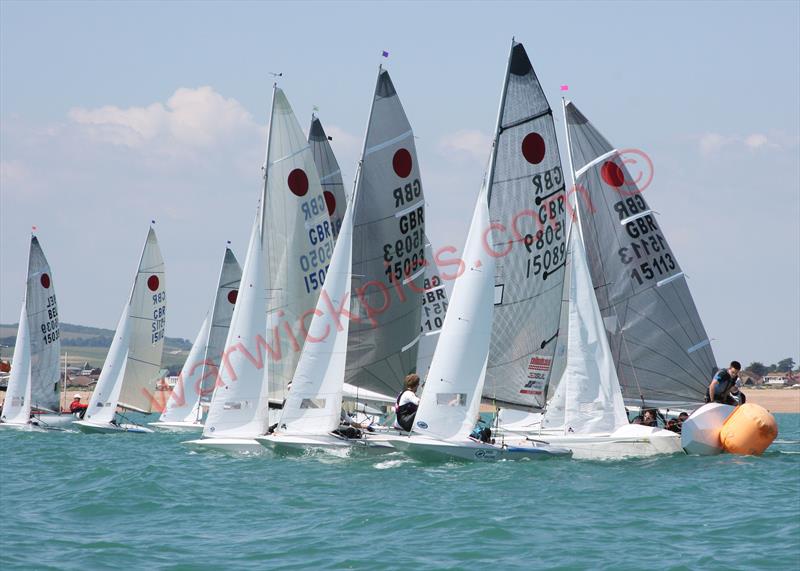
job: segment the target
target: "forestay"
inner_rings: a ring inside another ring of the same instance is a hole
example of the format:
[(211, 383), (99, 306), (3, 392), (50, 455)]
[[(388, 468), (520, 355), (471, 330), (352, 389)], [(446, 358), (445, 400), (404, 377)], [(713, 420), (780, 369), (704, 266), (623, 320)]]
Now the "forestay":
[(547, 429), (562, 429), (566, 433), (609, 433), (628, 422), (614, 363), (598, 306), (593, 291), (593, 287), (586, 260), (579, 226), (575, 224), (571, 233), (569, 250), (571, 275), (569, 281), (568, 342), (566, 368), (553, 397), (549, 401), (542, 420), (542, 426)]
[(347, 204), (344, 186), (341, 171), (328, 138), (320, 121), (316, 116), (312, 116), (308, 140), (319, 176), (321, 185), (331, 224), (331, 230), (334, 237), (338, 236), (342, 223)]
[(413, 133), (394, 86), (387, 71), (380, 68), (377, 80), (356, 186), (355, 197), (349, 207), (354, 210), (352, 309), (355, 319), (350, 325), (346, 379), (351, 385), (385, 394), (396, 394), (402, 389), (404, 377), (416, 369), (417, 361), (425, 253), (424, 198)]
[[(279, 421), (279, 431), (288, 434), (325, 434), (335, 429), (339, 425), (342, 405), (343, 385), (347, 352), (347, 341), (350, 322), (346, 315), (350, 308), (350, 298), (353, 229), (352, 224), (352, 211), (348, 210), (341, 227), (329, 270), (308, 330), (308, 336), (286, 401)], [(330, 311), (329, 304), (342, 309), (342, 313)]]
[(479, 195), (464, 250), (466, 270), (455, 282), (452, 296), (415, 419), (412, 431), (443, 440), (464, 441), (477, 421), (489, 350), (493, 308), (495, 260), (485, 246), (484, 236), (489, 226), (489, 215), (485, 185)]
[(684, 275), (648, 203), (625, 165), (623, 156), (607, 141), (572, 103), (566, 103), (566, 111), (570, 148), (576, 176), (577, 197), (589, 268), (626, 403), (650, 406), (690, 406), (703, 401), (704, 391), (715, 368), (715, 362), (710, 343), (692, 298)]
[(60, 372), (60, 335), (58, 310), (53, 276), (37, 237), (31, 238), (26, 295), (26, 307), (30, 338), (31, 398), (31, 407), (60, 412), (60, 392), (59, 388)]
[(489, 204), (492, 227), (490, 246), (496, 259), (494, 317), (484, 397), (499, 406), (536, 409), (544, 406), (558, 335), (566, 255), (565, 234), (565, 185), (551, 109), (522, 44), (513, 42), (505, 80), (496, 135), (496, 158), (489, 182)]
[(305, 313), (314, 309), (332, 257), (334, 241), (326, 203), (310, 146), (283, 91), (276, 87), (274, 93), (266, 162), (266, 175), (263, 198), (264, 210), (263, 248), (266, 254), (267, 294), (267, 341), (275, 354), (268, 359), (270, 399), (281, 402), (298, 363), (304, 340), (302, 320)]
[(219, 370), (220, 362), (238, 293), (241, 276), (241, 269), (232, 251), (227, 247), (226, 249), (213, 304), (203, 323), (165, 408), (160, 418), (160, 422), (170, 422), (183, 421), (190, 422), (199, 421), (202, 415), (200, 403), (210, 399)]

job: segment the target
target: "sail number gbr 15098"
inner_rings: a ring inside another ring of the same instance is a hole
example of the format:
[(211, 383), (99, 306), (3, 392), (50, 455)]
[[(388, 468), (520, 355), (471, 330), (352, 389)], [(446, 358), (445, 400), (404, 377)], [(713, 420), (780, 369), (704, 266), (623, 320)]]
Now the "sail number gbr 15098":
[(50, 344), (57, 340), (60, 336), (59, 319), (55, 295), (50, 295), (47, 299), (46, 309), (47, 311), (47, 321), (41, 324), (41, 331), (45, 345)]
[(424, 206), (422, 196), (422, 188), (419, 179), (415, 180), (393, 190), (392, 196), (395, 209), (403, 207), (407, 210), (401, 210), (395, 216), (401, 236), (398, 240), (382, 244), (383, 259), (388, 283), (409, 278), (425, 265), (424, 242)]

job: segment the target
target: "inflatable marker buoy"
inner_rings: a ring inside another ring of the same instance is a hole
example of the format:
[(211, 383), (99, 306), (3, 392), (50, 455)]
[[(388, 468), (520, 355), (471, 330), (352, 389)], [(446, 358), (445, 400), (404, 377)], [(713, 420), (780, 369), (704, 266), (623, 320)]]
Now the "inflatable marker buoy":
[(723, 449), (730, 453), (740, 455), (761, 455), (775, 439), (778, 434), (777, 422), (772, 414), (762, 407), (755, 404), (747, 403), (736, 408), (723, 425), (720, 431), (720, 439)]
[(698, 455), (713, 455), (720, 454), (723, 450), (720, 438), (720, 429), (736, 407), (717, 403), (710, 403), (703, 406), (696, 411), (682, 424), (681, 439), (681, 446), (687, 454)]

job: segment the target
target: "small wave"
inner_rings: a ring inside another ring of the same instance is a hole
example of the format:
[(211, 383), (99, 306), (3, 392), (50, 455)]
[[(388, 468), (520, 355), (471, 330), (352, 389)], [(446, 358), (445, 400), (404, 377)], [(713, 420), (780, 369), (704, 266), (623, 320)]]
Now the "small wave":
[(382, 461), (374, 465), (374, 468), (380, 470), (390, 469), (402, 466), (407, 464), (414, 463), (414, 460), (405, 457), (403, 458), (387, 460)]

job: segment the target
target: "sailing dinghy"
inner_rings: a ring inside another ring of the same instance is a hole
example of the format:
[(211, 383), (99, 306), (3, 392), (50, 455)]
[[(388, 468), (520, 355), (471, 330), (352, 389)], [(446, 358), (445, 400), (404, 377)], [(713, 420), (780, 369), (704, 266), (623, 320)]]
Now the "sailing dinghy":
[(160, 430), (190, 432), (203, 430), (203, 409), (210, 399), (220, 366), (220, 362), (238, 293), (242, 270), (231, 249), (226, 248), (223, 262), (212, 307), (205, 319), (179, 376), (176, 384), (158, 421), (148, 424)]
[[(333, 240), (325, 201), (311, 150), (283, 91), (275, 85), (274, 90), (261, 197), (246, 256), (239, 293), (233, 312), (216, 388), (212, 397), (201, 439), (185, 442), (189, 447), (241, 453), (260, 453), (265, 449), (254, 439), (267, 433), (268, 425), (276, 423), (290, 381), (300, 357), (305, 337), (302, 333), (313, 311), (327, 272), (333, 249)], [(290, 333), (299, 327), (301, 331), (297, 335)]]
[(152, 430), (134, 423), (121, 423), (116, 420), (117, 407), (146, 414), (151, 412), (154, 402), (155, 384), (159, 373), (164, 341), (166, 313), (165, 268), (154, 229), (151, 227), (148, 232), (130, 296), (123, 310), (99, 379), (91, 398), (84, 419), (74, 422), (75, 426), (84, 433), (114, 433), (123, 432), (148, 433)]
[[(550, 187), (534, 182), (544, 177), (532, 175), (536, 165), (547, 160), (547, 166), (557, 157), (557, 149), (547, 148), (538, 132), (548, 128), (549, 108), (540, 95), (541, 89), (522, 45), (512, 42), (489, 165), (475, 209), (463, 255), (467, 270), (456, 280), (450, 302), (410, 436), (393, 439), (391, 444), (413, 456), (454, 458), (481, 461), (541, 458), (570, 455), (569, 450), (529, 441), (520, 441), (515, 444), (481, 442), (469, 436), (477, 420), (482, 394), (512, 405), (533, 407), (543, 403), (544, 384), (538, 376), (533, 381), (529, 376), (530, 363), (546, 362), (545, 372), (549, 372), (551, 359), (545, 359), (539, 352), (552, 356), (551, 342), (557, 335), (560, 310), (533, 314), (536, 307), (550, 308), (549, 300), (560, 306), (563, 269), (561, 246), (564, 228), (541, 235), (541, 249), (549, 253), (545, 262), (538, 253), (539, 266), (530, 274), (524, 253), (513, 253), (514, 245), (520, 250), (521, 240), (504, 252), (507, 258), (500, 258), (498, 245), (505, 247), (510, 240), (493, 236), (490, 245), (486, 239), (505, 217), (539, 202), (538, 198), (553, 198), (544, 207), (545, 222), (560, 214), (558, 196), (563, 196), (563, 187), (551, 178)], [(532, 237), (536, 235), (535, 220), (529, 216), (527, 222), (515, 219), (517, 229)], [(536, 239), (524, 241), (534, 251)], [(490, 385), (487, 369), (493, 369)], [(500, 343), (501, 332), (506, 344)]]
[[(71, 423), (74, 419), (70, 414), (56, 414), (60, 410), (59, 371), (60, 346), (58, 310), (52, 273), (36, 236), (32, 236), (30, 245), (25, 298), (22, 305), (11, 371), (0, 421), (0, 427), (28, 428), (33, 426), (52, 427)], [(32, 419), (31, 414), (36, 409), (38, 415)], [(38, 414), (48, 410), (52, 414)]]

